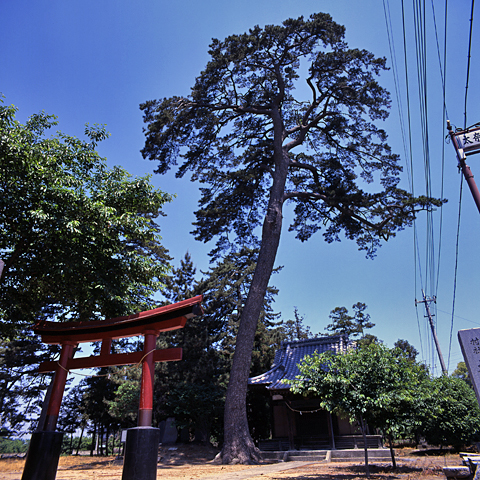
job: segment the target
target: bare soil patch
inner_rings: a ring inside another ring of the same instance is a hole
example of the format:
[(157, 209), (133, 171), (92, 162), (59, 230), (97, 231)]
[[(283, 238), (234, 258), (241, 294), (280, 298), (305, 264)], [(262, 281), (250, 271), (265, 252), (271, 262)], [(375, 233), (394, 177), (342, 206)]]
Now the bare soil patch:
[[(189, 445), (180, 445), (172, 447), (162, 447), (160, 451), (157, 478), (170, 480), (211, 479), (215, 477), (219, 480), (226, 479), (235, 472), (245, 474), (257, 466), (235, 465), (219, 465), (212, 462), (217, 452), (214, 448)], [(391, 464), (372, 461), (370, 465), (371, 478), (375, 480), (436, 480), (445, 478), (441, 468), (445, 466), (461, 465), (460, 455), (436, 451), (415, 451), (411, 449), (397, 449), (397, 469), (393, 470)], [(253, 480), (365, 480), (365, 466), (359, 459), (346, 463), (328, 463), (316, 462), (280, 472), (264, 473), (249, 477)], [(122, 475), (122, 464), (114, 457), (66, 456), (60, 458), (57, 480), (120, 480)], [(24, 459), (0, 459), (0, 480), (20, 480), (23, 471)]]

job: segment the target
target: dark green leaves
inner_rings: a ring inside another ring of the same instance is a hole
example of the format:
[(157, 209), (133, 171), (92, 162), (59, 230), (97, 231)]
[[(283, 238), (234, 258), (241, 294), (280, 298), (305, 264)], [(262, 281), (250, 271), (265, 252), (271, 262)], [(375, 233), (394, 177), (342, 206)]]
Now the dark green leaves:
[[(319, 13), (308, 18), (288, 19), (281, 25), (256, 26), (246, 33), (212, 41), (210, 52), (211, 59), (197, 78), (189, 96), (147, 102), (141, 105), (147, 127), (143, 156), (159, 163), (157, 173), (163, 173), (182, 159), (176, 175), (181, 176), (188, 172), (203, 185), (194, 235), (201, 241), (218, 238), (217, 252), (235, 241), (242, 242), (247, 232), (253, 231), (264, 217), (273, 184), (284, 185), (283, 192), (276, 190), (277, 201), (295, 203), (295, 217), (290, 227), (302, 242), (321, 230), (328, 242), (340, 240), (342, 232), (371, 257), (380, 243), (410, 224), (418, 211), (443, 203), (430, 199), (417, 199), (397, 187), (401, 170), (398, 157), (389, 150), (386, 133), (375, 123), (388, 117), (389, 94), (376, 80), (385, 68), (386, 58), (377, 58), (368, 51), (348, 48), (343, 39), (344, 28), (332, 21), (330, 15)], [(381, 185), (378, 192), (368, 185), (375, 180)]]
[(88, 142), (60, 133), (49, 138), (43, 132), (55, 125), (54, 118), (43, 113), (32, 116), (24, 126), (15, 120), (15, 108), (0, 106), (0, 113), (0, 242), (0, 258), (6, 262), (1, 279), (0, 316), (4, 327), (45, 318), (89, 320), (100, 317), (113, 317), (143, 308), (148, 304), (149, 298), (161, 285), (161, 280), (168, 267), (166, 253), (160, 242), (159, 227), (155, 222), (163, 204), (172, 198), (151, 185), (148, 178), (133, 178), (121, 167), (110, 169), (95, 150), (96, 144), (108, 135), (102, 126), (86, 127)]

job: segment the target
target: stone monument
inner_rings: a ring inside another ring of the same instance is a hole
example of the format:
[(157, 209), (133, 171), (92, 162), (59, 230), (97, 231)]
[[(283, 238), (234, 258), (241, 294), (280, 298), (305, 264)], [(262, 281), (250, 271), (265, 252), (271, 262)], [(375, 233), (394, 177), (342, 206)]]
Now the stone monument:
[(462, 330), (458, 331), (458, 337), (459, 341), (472, 384), (473, 384), (477, 400), (480, 405), (480, 328)]

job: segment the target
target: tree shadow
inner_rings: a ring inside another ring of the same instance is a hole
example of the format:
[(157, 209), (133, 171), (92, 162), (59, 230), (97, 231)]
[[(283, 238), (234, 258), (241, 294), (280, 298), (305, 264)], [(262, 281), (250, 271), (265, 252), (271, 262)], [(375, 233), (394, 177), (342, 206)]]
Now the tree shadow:
[(457, 453), (459, 452), (453, 448), (428, 448), (430, 449), (412, 451), (409, 455), (415, 457), (440, 456), (444, 456)]
[(59, 470), (90, 470), (98, 468), (116, 466), (122, 466), (124, 462), (108, 459), (104, 459), (102, 460), (93, 460), (88, 462), (71, 465), (65, 465), (59, 466)]
[[(296, 475), (291, 477), (272, 477), (272, 480), (354, 480), (366, 478), (365, 465), (353, 465), (347, 466), (330, 467), (328, 471), (322, 472), (316, 471), (311, 474), (307, 473), (300, 476)], [(399, 466), (395, 469), (391, 466), (385, 466), (373, 464), (369, 466), (370, 472), (370, 479), (381, 480), (389, 480), (404, 479), (407, 474), (409, 479), (410, 475), (415, 477), (427, 475), (437, 475), (442, 472), (441, 467), (433, 467), (425, 468), (410, 466)]]

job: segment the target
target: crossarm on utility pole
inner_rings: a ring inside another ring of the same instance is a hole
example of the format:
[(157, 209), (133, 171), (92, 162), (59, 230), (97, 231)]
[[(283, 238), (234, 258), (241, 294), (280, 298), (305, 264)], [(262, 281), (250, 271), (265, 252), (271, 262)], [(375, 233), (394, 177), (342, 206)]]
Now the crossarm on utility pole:
[(419, 301), (415, 300), (415, 304), (424, 303), (426, 309), (427, 315), (434, 340), (439, 358), (443, 374), (448, 376), (448, 373), (443, 357), (435, 329), (432, 317), (429, 306), (429, 302), (436, 301), (435, 297), (431, 298), (427, 298), (423, 289), (422, 290), (423, 301)]

